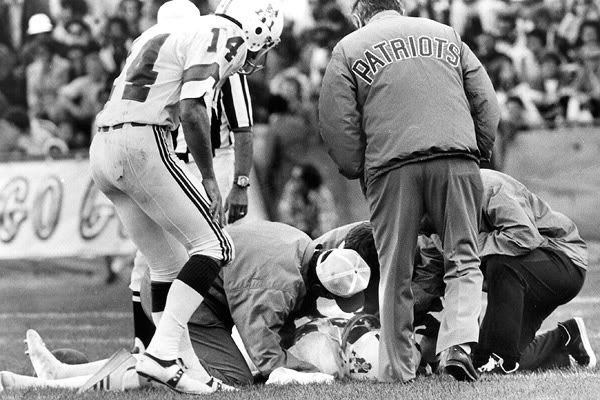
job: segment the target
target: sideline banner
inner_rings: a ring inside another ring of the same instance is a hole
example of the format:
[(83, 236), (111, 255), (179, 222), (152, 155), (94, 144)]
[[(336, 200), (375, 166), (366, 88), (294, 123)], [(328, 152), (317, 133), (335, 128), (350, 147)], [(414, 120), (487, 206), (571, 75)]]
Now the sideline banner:
[(539, 130), (520, 133), (507, 150), (504, 172), (516, 178), (550, 204), (552, 208), (568, 216), (576, 223), (583, 238), (587, 240), (600, 240), (600, 127), (574, 127), (551, 130)]
[(72, 257), (91, 257), (111, 255), (127, 255), (135, 251), (133, 244), (128, 240), (111, 203), (94, 185), (90, 175), (89, 161), (85, 159), (67, 159), (0, 163), (0, 259), (18, 259)]

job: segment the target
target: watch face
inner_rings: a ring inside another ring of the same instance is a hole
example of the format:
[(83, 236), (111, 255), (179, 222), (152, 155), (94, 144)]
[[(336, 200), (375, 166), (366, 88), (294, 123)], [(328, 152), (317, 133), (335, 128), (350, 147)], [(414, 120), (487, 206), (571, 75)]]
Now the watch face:
[(246, 187), (250, 185), (250, 181), (248, 177), (244, 176), (239, 176), (236, 180), (236, 184), (241, 187)]

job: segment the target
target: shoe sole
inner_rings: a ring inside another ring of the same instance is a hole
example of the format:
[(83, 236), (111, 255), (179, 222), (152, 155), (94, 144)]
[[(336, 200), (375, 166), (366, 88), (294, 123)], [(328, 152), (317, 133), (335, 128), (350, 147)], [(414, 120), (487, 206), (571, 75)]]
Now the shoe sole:
[(474, 382), (478, 380), (478, 377), (474, 375), (467, 370), (462, 363), (449, 361), (444, 368), (445, 372), (450, 375), (454, 377), (457, 381), (461, 381)]
[(597, 359), (595, 354), (591, 346), (584, 321), (581, 317), (575, 317), (574, 319), (579, 329), (581, 338), (584, 348), (590, 359), (588, 364), (584, 367), (591, 369), (595, 367), (597, 363)]
[(136, 371), (139, 376), (148, 380), (149, 381), (154, 382), (163, 386), (177, 393), (187, 395), (206, 395), (214, 393), (216, 391), (210, 392), (200, 392), (184, 391), (170, 385), (154, 377), (142, 372)]

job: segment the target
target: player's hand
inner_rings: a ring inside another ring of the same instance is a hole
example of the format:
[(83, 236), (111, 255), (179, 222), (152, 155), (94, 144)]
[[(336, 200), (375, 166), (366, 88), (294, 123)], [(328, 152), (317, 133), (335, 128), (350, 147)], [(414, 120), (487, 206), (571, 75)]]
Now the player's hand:
[(242, 188), (236, 185), (234, 185), (229, 194), (226, 200), (225, 205), (225, 213), (228, 213), (228, 223), (231, 224), (242, 218), (243, 218), (247, 215), (248, 207), (248, 197), (247, 188)]
[(210, 213), (213, 220), (215, 222), (222, 226), (224, 225), (224, 214), (222, 206), (222, 200), (217, 182), (215, 178), (208, 179), (204, 178), (202, 183), (211, 203), (210, 206)]

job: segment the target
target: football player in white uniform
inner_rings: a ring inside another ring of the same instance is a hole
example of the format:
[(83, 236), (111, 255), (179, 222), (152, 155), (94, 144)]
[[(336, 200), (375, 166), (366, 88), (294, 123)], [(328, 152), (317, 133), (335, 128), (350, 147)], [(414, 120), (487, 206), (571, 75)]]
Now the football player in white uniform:
[[(157, 322), (157, 330), (146, 352), (135, 366), (139, 374), (180, 392), (197, 394), (215, 391), (212, 379), (190, 353), (191, 345), (184, 335), (187, 322), (203, 299), (222, 266), (233, 259), (234, 251), (230, 238), (221, 228), (222, 218), (221, 196), (214, 174), (208, 115), (204, 96), (212, 90), (219, 89), (228, 77), (238, 71), (249, 73), (257, 69), (260, 58), (278, 43), (283, 26), (283, 16), (274, 0), (222, 0), (215, 15), (199, 17), (182, 24), (157, 24), (145, 32), (135, 41), (122, 73), (115, 81), (111, 97), (97, 118), (98, 133), (94, 138), (90, 151), (90, 159), (94, 181), (113, 203), (131, 238), (147, 259), (153, 283), (153, 315)], [(171, 133), (182, 121), (186, 141), (202, 175), (202, 181), (191, 174), (183, 162), (175, 156)], [(177, 242), (183, 244), (187, 253), (183, 255)], [(184, 365), (177, 359), (181, 357), (193, 365)]]
[[(253, 148), (252, 144), (252, 106), (246, 76), (236, 73), (226, 80), (220, 91), (206, 93), (205, 99), (209, 113), (212, 146), (214, 154), (213, 163), (216, 178), (222, 198), (226, 199), (224, 211), (227, 215), (228, 224), (246, 216), (248, 209), (248, 197), (249, 177), (252, 165)], [(131, 275), (130, 288), (132, 292), (134, 336), (139, 338), (147, 347), (155, 330), (153, 322), (148, 319), (141, 306), (140, 293), (141, 280), (148, 268), (147, 263), (141, 252), (137, 250)], [(199, 10), (190, 0), (171, 0), (163, 4), (158, 11), (157, 20), (159, 24), (177, 24), (200, 16)], [(192, 173), (200, 178), (201, 174), (190, 153), (181, 126), (176, 133), (175, 154), (185, 162)]]

